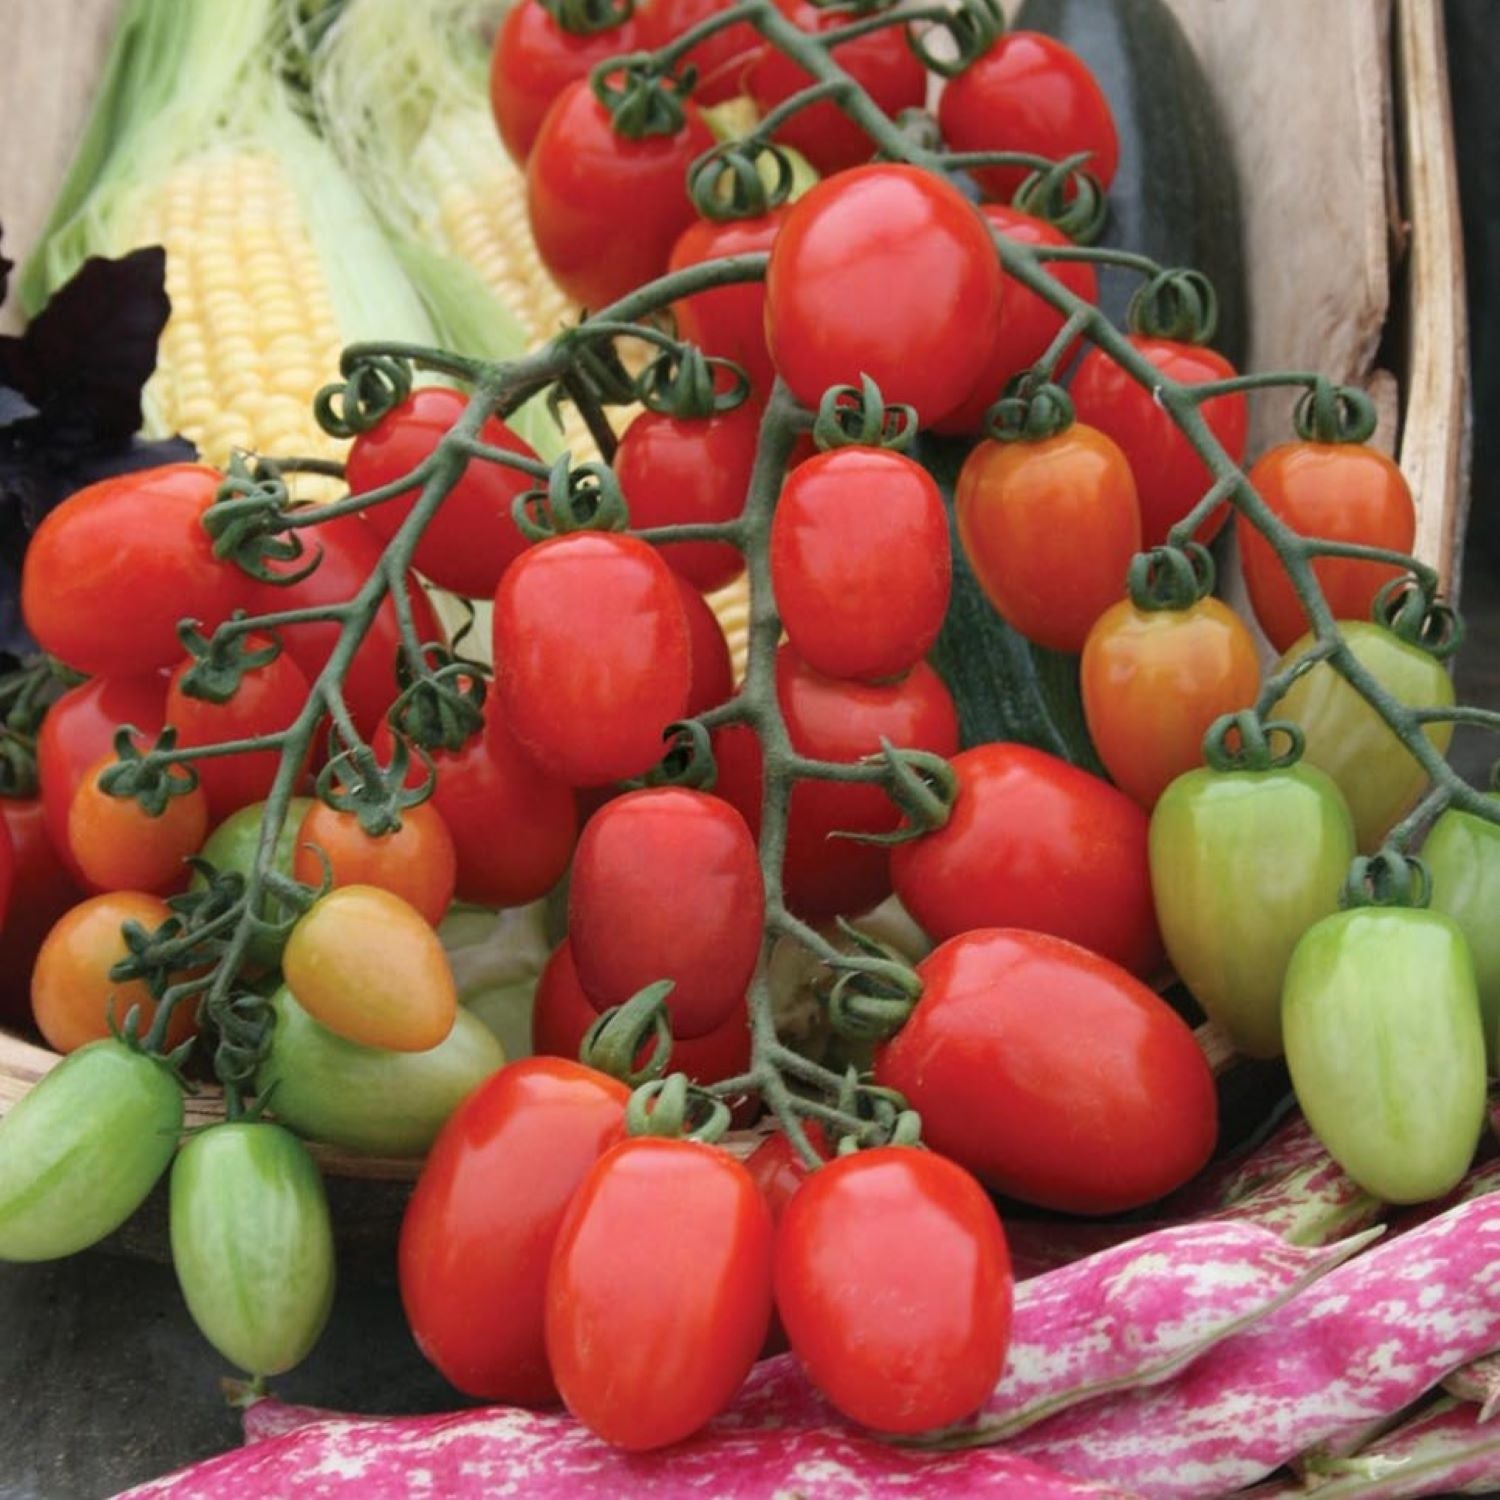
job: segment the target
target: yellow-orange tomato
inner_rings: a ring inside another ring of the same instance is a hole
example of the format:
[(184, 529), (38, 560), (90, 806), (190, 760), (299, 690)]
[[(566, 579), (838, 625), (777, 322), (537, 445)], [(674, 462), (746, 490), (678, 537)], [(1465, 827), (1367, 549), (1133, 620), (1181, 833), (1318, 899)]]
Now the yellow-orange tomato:
[[(142, 1033), (152, 1023), (157, 1007), (143, 980), (111, 981), (109, 969), (128, 955), (121, 925), (132, 920), (150, 932), (172, 917), (171, 909), (157, 896), (128, 890), (91, 897), (70, 909), (51, 928), (38, 953), (31, 977), (32, 1010), (38, 1027), (50, 1046), (63, 1054), (110, 1035), (110, 1018), (122, 1025), (132, 1007), (139, 1007)], [(190, 997), (176, 1006), (168, 1030), (168, 1044), (176, 1045), (194, 1032), (194, 1001)]]
[(1259, 664), (1253, 639), (1242, 619), (1211, 596), (1181, 610), (1142, 611), (1126, 598), (1101, 615), (1088, 636), (1082, 655), (1082, 690), (1085, 715), (1091, 739), (1113, 781), (1148, 810), (1176, 777), (1203, 764), (1202, 743), (1207, 729), (1219, 716), (1253, 705), (1259, 683)]
[(202, 846), (208, 827), (208, 806), (201, 788), (170, 798), (161, 816), (153, 817), (131, 798), (111, 796), (99, 787), (100, 774), (116, 760), (112, 753), (94, 764), (81, 781), (69, 806), (67, 828), (68, 845), (88, 885), (96, 891), (138, 891), (168, 893), (184, 885), (190, 872), (183, 861)]
[(315, 802), (306, 815), (298, 831), (293, 870), (295, 878), (317, 888), (324, 878), (324, 866), (319, 851), (326, 857), (334, 888), (367, 884), (390, 892), (412, 905), (427, 923), (437, 925), (453, 898), (456, 876), (455, 844), (441, 815), (427, 802), (401, 811), (401, 829), (375, 838), (363, 831), (356, 815)]
[(313, 905), (292, 931), (283, 954), (283, 976), (304, 1009), (325, 1027), (352, 1042), (399, 1051), (422, 1051), (437, 1046), (450, 1032), (457, 1012), (457, 991), (446, 956), (434, 930), (408, 902), (387, 891), (368, 885), (350, 885), (334, 890)]
[[(1358, 444), (1299, 441), (1281, 445), (1264, 454), (1252, 468), (1248, 478), (1272, 510), (1301, 536), (1410, 552), (1415, 536), (1415, 506), (1408, 486), (1396, 463), (1378, 450)], [(1242, 518), (1236, 521), (1247, 588), (1256, 618), (1276, 649), (1284, 652), (1310, 625), (1282, 562), (1256, 528)], [(1367, 621), (1378, 590), (1405, 571), (1391, 564), (1336, 557), (1316, 558), (1313, 569), (1333, 616), (1338, 620)]]
[(1104, 434), (1079, 422), (1050, 437), (1035, 441), (983, 441), (970, 453), (958, 477), (955, 499), (960, 542), (981, 587), (999, 614), (1025, 638), (1056, 651), (1079, 652), (1096, 619), (1125, 593), (1128, 564), (1141, 545), (1141, 517), (1132, 470), (1118, 446)]

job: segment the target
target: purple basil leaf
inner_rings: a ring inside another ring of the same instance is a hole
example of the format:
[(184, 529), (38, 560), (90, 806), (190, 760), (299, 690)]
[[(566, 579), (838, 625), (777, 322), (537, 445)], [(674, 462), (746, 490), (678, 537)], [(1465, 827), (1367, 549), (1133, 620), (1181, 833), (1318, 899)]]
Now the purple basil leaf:
[(14, 263), (0, 253), (0, 305), (3, 305), (8, 289), (8, 278), (10, 271), (14, 268)]
[(91, 258), (49, 300), (21, 336), (0, 338), (0, 383), (18, 389), (37, 407), (48, 430), (49, 447), (61, 440), (71, 447), (115, 446), (129, 441), (141, 423), (141, 390), (155, 367), (158, 340), (171, 308), (165, 289), (165, 251), (154, 245), (114, 260)]
[[(0, 385), (0, 431), (14, 424), (28, 420), (38, 415), (37, 410), (19, 391)], [(4, 258), (0, 258), (1, 265)]]

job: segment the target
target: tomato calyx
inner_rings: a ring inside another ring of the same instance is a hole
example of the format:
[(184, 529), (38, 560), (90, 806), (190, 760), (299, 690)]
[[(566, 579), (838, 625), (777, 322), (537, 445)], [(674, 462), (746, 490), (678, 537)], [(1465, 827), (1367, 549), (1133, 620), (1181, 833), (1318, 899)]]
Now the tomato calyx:
[[(310, 577), (322, 560), (321, 548), (300, 568), (285, 567), (302, 559), (308, 553), (296, 530), (287, 530), (285, 517), (293, 502), (283, 474), (286, 464), (259, 457), (251, 465), (242, 454), (234, 453), (213, 501), (203, 513), (201, 523), (211, 539), (214, 557), (232, 563), (251, 579), (274, 586), (289, 587)], [(271, 568), (273, 562), (284, 566)]]
[[(908, 32), (908, 43), (926, 69), (945, 78), (955, 78), (987, 54), (1005, 32), (1007, 19), (995, 0), (962, 0), (949, 14), (933, 20), (923, 33)], [(940, 33), (948, 38), (949, 46), (935, 52), (926, 39), (934, 33)]]
[[(743, 367), (730, 359), (706, 355), (694, 346), (685, 344), (664, 348), (642, 371), (636, 387), (638, 400), (650, 411), (681, 420), (704, 420), (740, 407), (751, 394), (751, 381)], [(729, 386), (722, 389), (718, 378), (721, 372), (729, 377)]]
[(1372, 606), (1372, 615), (1376, 623), (1383, 625), (1405, 642), (1440, 660), (1453, 656), (1463, 642), (1464, 630), (1462, 618), (1450, 604), (1434, 598), (1422, 579), (1412, 576), (1394, 578), (1381, 588)]
[(1215, 566), (1211, 555), (1201, 543), (1191, 541), (1181, 546), (1160, 546), (1138, 553), (1132, 561), (1127, 576), (1127, 588), (1132, 604), (1142, 612), (1182, 612), (1212, 594), (1215, 581)]
[(243, 628), (247, 611), (237, 610), (226, 625), (207, 638), (190, 620), (179, 625), (178, 634), (193, 665), (179, 678), (178, 687), (188, 697), (215, 704), (224, 704), (234, 696), (246, 674), (268, 665), (281, 655), (282, 645), (273, 633), (263, 633), (252, 636)]
[(1340, 893), (1340, 907), (1345, 910), (1360, 908), (1395, 908), (1420, 910), (1430, 905), (1432, 891), (1430, 874), (1424, 861), (1389, 845), (1372, 855), (1355, 857)]
[(624, 1112), (627, 1137), (651, 1136), (695, 1141), (711, 1146), (722, 1140), (732, 1124), (730, 1107), (713, 1093), (690, 1082), (686, 1074), (678, 1072), (640, 1084), (633, 1092)]
[(1017, 188), (1012, 198), (1012, 207), (1048, 222), (1079, 245), (1091, 245), (1098, 239), (1108, 219), (1109, 205), (1106, 193), (1098, 178), (1083, 166), (1091, 157), (1087, 151), (1063, 157), (1052, 165), (1032, 171)]
[(545, 487), (532, 488), (518, 495), (512, 505), (512, 515), (518, 529), (533, 543), (580, 531), (625, 531), (629, 525), (628, 503), (612, 470), (606, 463), (572, 464), (566, 452), (552, 465)]
[(340, 363), (343, 380), (325, 385), (315, 397), (314, 412), (319, 425), (334, 438), (351, 439), (370, 430), (411, 395), (413, 386), (413, 368), (410, 361), (397, 355), (365, 352), (353, 348), (345, 350)]
[(908, 448), (918, 428), (919, 421), (915, 408), (906, 404), (886, 405), (876, 381), (864, 374), (859, 387), (844, 385), (830, 387), (822, 396), (812, 430), (814, 442), (820, 451), (852, 446), (867, 447), (903, 452)]
[(857, 951), (826, 960), (828, 967), (840, 972), (827, 997), (828, 1021), (837, 1033), (850, 1040), (875, 1042), (884, 1040), (903, 1027), (924, 990), (919, 975), (895, 950), (840, 918), (837, 926), (854, 944)]
[(631, 140), (641, 140), (649, 136), (675, 136), (688, 123), (685, 102), (696, 82), (696, 69), (689, 64), (680, 74), (665, 70), (652, 53), (605, 61), (591, 72), (588, 85), (599, 102), (610, 113), (613, 131)]
[[(1207, 765), (1216, 772), (1261, 772), (1291, 768), (1302, 758), (1305, 737), (1299, 725), (1287, 720), (1264, 720), (1253, 710), (1244, 710), (1222, 716), (1211, 725), (1204, 738), (1203, 753)], [(1273, 742), (1276, 737), (1283, 739), (1284, 747), (1277, 752)]]
[[(605, 1009), (586, 1032), (578, 1054), (583, 1064), (635, 1088), (661, 1078), (667, 1071), (673, 1039), (665, 999), (675, 987), (673, 980), (660, 980), (640, 990), (622, 1005)], [(636, 1065), (644, 1050), (651, 1042), (656, 1042), (645, 1061)]]
[(828, 836), (880, 847), (892, 847), (921, 837), (946, 825), (958, 795), (959, 783), (948, 761), (935, 753), (912, 748), (896, 747), (882, 735), (882, 751), (852, 764), (837, 762), (800, 762), (799, 774), (823, 780), (842, 781), (879, 780), (890, 799), (905, 817), (902, 824), (890, 832), (833, 831)]
[(161, 817), (172, 798), (190, 795), (198, 787), (198, 776), (191, 766), (170, 759), (176, 747), (177, 733), (170, 725), (162, 729), (151, 748), (143, 752), (136, 743), (132, 726), (122, 726), (114, 736), (116, 762), (102, 770), (98, 780), (99, 789), (110, 796), (133, 801), (152, 818)]
[(1297, 401), (1293, 416), (1295, 431), (1305, 442), (1362, 444), (1368, 442), (1376, 430), (1377, 416), (1374, 402), (1366, 392), (1356, 387), (1337, 385), (1323, 377), (1317, 377)]
[(998, 443), (1041, 442), (1065, 432), (1073, 425), (1075, 418), (1072, 400), (1062, 387), (1032, 371), (1024, 371), (1008, 383), (1004, 394), (989, 408), (984, 421), (984, 435)]
[(537, 0), (559, 29), (571, 36), (588, 36), (600, 34), (622, 26), (631, 19), (634, 13), (634, 0)]
[(38, 660), (0, 676), (0, 796), (21, 799), (35, 796), (39, 785), (37, 737), (49, 707), (67, 688), (85, 680), (45, 655)]
[(397, 680), (401, 693), (386, 716), (397, 740), (407, 740), (421, 754), (438, 750), (456, 753), (483, 730), (488, 666), (458, 654), (455, 649), (434, 643), (424, 647), (424, 671), (416, 673), (403, 653), (397, 664)]
[(1211, 280), (1199, 270), (1167, 267), (1143, 281), (1132, 297), (1127, 312), (1127, 322), (1130, 332), (1139, 336), (1205, 346), (1213, 337), (1218, 321), (1218, 297)]
[(400, 830), (402, 811), (428, 801), (436, 788), (437, 772), (425, 750), (419, 751), (428, 775), (414, 787), (406, 783), (412, 760), (412, 747), (405, 738), (395, 735), (390, 765), (382, 768), (371, 747), (362, 743), (332, 756), (315, 781), (315, 795), (333, 810), (355, 814), (363, 831), (373, 839)]
[(716, 781), (717, 770), (709, 727), (698, 719), (688, 719), (668, 725), (664, 732), (667, 747), (661, 760), (641, 777), (632, 778), (621, 784), (629, 789), (649, 787), (681, 787), (696, 790), (710, 790)]
[[(699, 217), (716, 222), (761, 218), (788, 202), (795, 183), (794, 167), (783, 149), (771, 141), (755, 137), (721, 143), (700, 157), (690, 169), (687, 190)], [(769, 182), (761, 167), (768, 161), (772, 169)]]

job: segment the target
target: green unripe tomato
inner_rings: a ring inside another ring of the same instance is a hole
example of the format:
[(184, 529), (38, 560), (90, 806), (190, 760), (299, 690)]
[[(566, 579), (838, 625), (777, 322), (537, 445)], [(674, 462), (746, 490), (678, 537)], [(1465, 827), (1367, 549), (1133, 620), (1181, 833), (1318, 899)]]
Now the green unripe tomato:
[(1500, 1072), (1500, 825), (1466, 812), (1451, 809), (1442, 814), (1430, 830), (1421, 853), (1432, 881), (1431, 907), (1452, 917), (1463, 931), (1473, 957), (1490, 1073)]
[(423, 1156), (452, 1112), (474, 1087), (506, 1063), (503, 1048), (480, 1019), (460, 1009), (450, 1035), (434, 1048), (419, 1052), (395, 1052), (353, 1043), (324, 1028), (299, 1005), (285, 985), (273, 997), (275, 1024), (271, 1048), (257, 1075), (257, 1092), (272, 1090), (269, 1107), (281, 1122), (306, 1138), (370, 1154), (394, 1157)]
[[(216, 827), (204, 844), (200, 854), (221, 872), (235, 872), (248, 879), (259, 842), (265, 803), (260, 802), (241, 808)], [(286, 819), (278, 836), (272, 868), (291, 879), (298, 831), (314, 799), (290, 798)], [(257, 931), (251, 937), (247, 952), (251, 962), (272, 969), (279, 964), (285, 939)], [(274, 897), (264, 896), (259, 904), (259, 914), (266, 919), (283, 919), (289, 914)], [(195, 891), (206, 883), (196, 875), (191, 885)]]
[(1283, 1027), (1288, 1065), (1301, 1108), (1329, 1152), (1362, 1188), (1388, 1203), (1424, 1202), (1450, 1190), (1467, 1172), (1483, 1128), (1486, 1102), (1485, 1052), (1472, 959), (1459, 926), (1440, 912), (1393, 907), (1359, 907), (1323, 919), (1301, 939), (1289, 964), (1283, 1000)]
[(1298, 765), (1264, 770), (1194, 770), (1173, 781), (1152, 811), (1148, 857), (1157, 916), (1173, 967), (1206, 1012), (1247, 1056), (1271, 1059), (1282, 1052), (1281, 1003), (1283, 982), (1294, 947), (1309, 927), (1338, 909), (1340, 888), (1355, 852), (1354, 827), (1347, 804), (1330, 777), (1312, 766)]
[(119, 1227), (145, 1199), (170, 1162), (183, 1122), (183, 1091), (166, 1067), (115, 1039), (91, 1043), (68, 1055), (0, 1120), (0, 1260), (35, 1261), (66, 1256), (93, 1245)]
[[(1298, 723), (1305, 735), (1304, 763), (1319, 767), (1333, 777), (1350, 805), (1360, 852), (1374, 853), (1391, 827), (1414, 805), (1429, 781), (1426, 772), (1375, 710), (1330, 664), (1321, 661), (1295, 683), (1276, 705), (1275, 717)], [(1340, 629), (1355, 658), (1401, 703), (1410, 707), (1450, 707), (1455, 701), (1453, 683), (1441, 661), (1382, 626), (1364, 622), (1340, 622)], [(1451, 722), (1424, 725), (1424, 734), (1439, 753), (1446, 753), (1453, 732)], [(1306, 653), (1314, 641), (1309, 634), (1294, 644), (1278, 664), (1283, 668)]]
[(271, 1376), (290, 1370), (308, 1354), (325, 1326), (331, 1308), (334, 1285), (334, 1250), (326, 1196), (317, 1167), (296, 1137), (279, 1125), (262, 1122), (235, 1122), (211, 1127), (184, 1144), (172, 1171), (170, 1193), (170, 1238), (174, 1265), (188, 1308), (201, 1332), (223, 1356), (252, 1376)]

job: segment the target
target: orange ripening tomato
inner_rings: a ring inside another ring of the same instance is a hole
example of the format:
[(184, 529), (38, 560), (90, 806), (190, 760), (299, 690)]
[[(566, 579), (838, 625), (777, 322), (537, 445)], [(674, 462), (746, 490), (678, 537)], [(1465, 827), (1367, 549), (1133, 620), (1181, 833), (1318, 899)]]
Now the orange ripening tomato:
[[(1110, 436), (1126, 456), (1135, 480), (1142, 521), (1142, 543), (1148, 547), (1163, 544), (1172, 525), (1183, 519), (1214, 483), (1212, 473), (1153, 393), (1097, 348), (1082, 359), (1069, 387), (1076, 417)], [(1237, 373), (1231, 363), (1209, 347), (1131, 333), (1128, 340), (1167, 379), (1186, 385), (1203, 384), (1233, 377)], [(1229, 457), (1237, 464), (1244, 459), (1249, 412), (1243, 392), (1214, 396), (1202, 402), (1198, 410)], [(1206, 544), (1226, 522), (1231, 509), (1225, 502), (1195, 532), (1195, 539)]]
[(1202, 743), (1209, 726), (1222, 715), (1254, 704), (1260, 678), (1258, 655), (1251, 633), (1239, 616), (1215, 598), (1206, 597), (1184, 610), (1141, 610), (1127, 598), (1103, 613), (1090, 632), (1082, 654), (1082, 694), (1089, 735), (1113, 781), (1144, 807), (1150, 809), (1174, 778), (1203, 764)]
[[(211, 745), (278, 732), (289, 728), (304, 708), (310, 690), (307, 678), (292, 656), (282, 651), (266, 664), (245, 672), (231, 697), (221, 704), (186, 694), (182, 682), (195, 663), (191, 659), (179, 665), (170, 682), (167, 697), (167, 722), (178, 730), (178, 743), (184, 747)], [(268, 798), (282, 759), (279, 748), (203, 758), (194, 765), (212, 822), (217, 824), (241, 808)], [(245, 643), (250, 650), (261, 650), (270, 644), (266, 637), (253, 636)]]
[[(1270, 508), (1295, 531), (1305, 537), (1362, 544), (1409, 552), (1414, 542), (1416, 518), (1411, 492), (1395, 461), (1373, 448), (1358, 444), (1297, 441), (1271, 449), (1252, 467), (1248, 479)], [(1276, 649), (1283, 652), (1311, 626), (1279, 557), (1253, 524), (1240, 521), (1238, 529), (1245, 579), (1256, 618)], [(1331, 557), (1315, 559), (1312, 567), (1334, 618), (1367, 622), (1378, 591), (1404, 570), (1385, 563)]]
[(316, 902), (291, 931), (283, 955), (283, 975), (302, 1007), (322, 1025), (350, 1042), (397, 1051), (426, 1051), (442, 1042), (453, 1026), (457, 1010), (456, 984), (436, 933), (410, 904), (389, 892), (366, 884), (336, 888)]
[(406, 900), (429, 924), (436, 926), (452, 901), (456, 878), (456, 857), (453, 839), (440, 813), (429, 802), (402, 809), (400, 829), (376, 838), (364, 832), (355, 813), (337, 810), (315, 801), (299, 827), (293, 866), (294, 878), (316, 888), (323, 882), (325, 856), (334, 888), (352, 885), (376, 886)]
[(181, 888), (190, 873), (184, 861), (201, 847), (209, 826), (208, 804), (201, 787), (170, 797), (163, 812), (154, 818), (133, 799), (110, 795), (98, 785), (102, 773), (116, 761), (111, 754), (98, 761), (85, 776), (73, 797), (68, 816), (68, 844), (89, 888), (99, 891), (131, 890), (162, 893)]
[[(37, 1025), (50, 1046), (63, 1054), (110, 1035), (110, 1020), (122, 1026), (132, 1008), (139, 1009), (142, 1034), (155, 1019), (156, 1003), (144, 980), (112, 981), (108, 971), (128, 955), (121, 925), (132, 920), (151, 933), (174, 915), (165, 902), (156, 896), (130, 891), (118, 891), (84, 900), (63, 915), (53, 926), (39, 949), (31, 979), (32, 1010)], [(195, 1032), (195, 1004), (191, 996), (176, 1005), (168, 1030), (168, 1045), (173, 1047)]]
[(1123, 452), (1108, 436), (1079, 422), (1041, 440), (983, 441), (968, 455), (959, 476), (954, 496), (960, 540), (980, 586), (999, 614), (1025, 638), (1056, 651), (1079, 652), (1099, 615), (1125, 594), (1128, 566), (1141, 544), (1141, 524), (1134, 480)]

